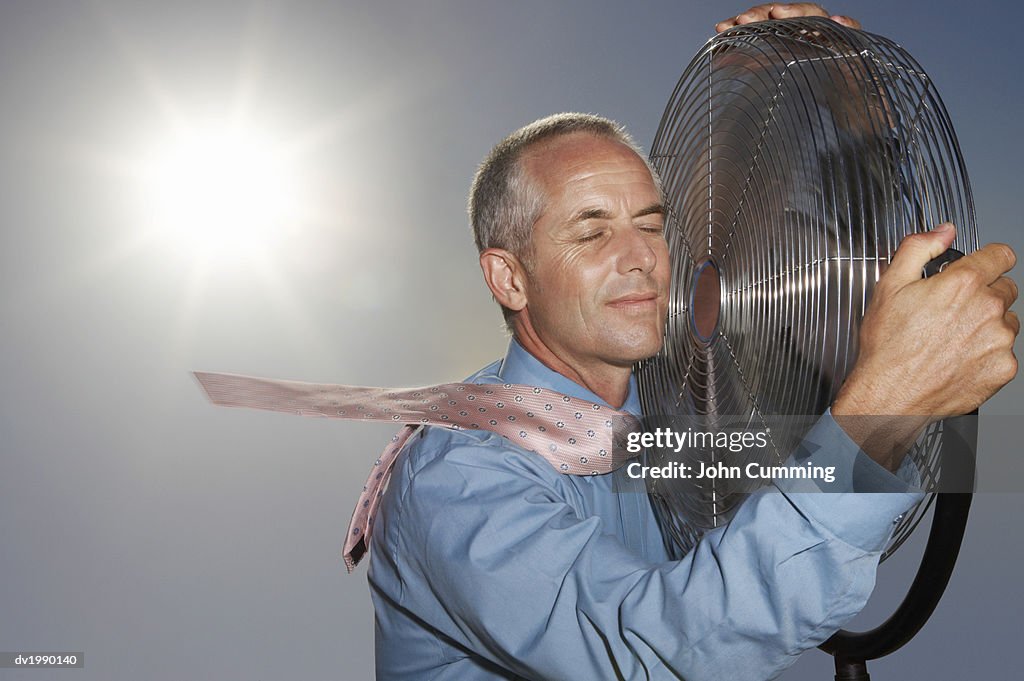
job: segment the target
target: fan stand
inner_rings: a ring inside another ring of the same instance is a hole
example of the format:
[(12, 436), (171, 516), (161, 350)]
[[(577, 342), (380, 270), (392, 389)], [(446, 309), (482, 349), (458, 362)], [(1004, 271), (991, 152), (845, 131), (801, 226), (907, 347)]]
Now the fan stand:
[(904, 645), (919, 631), (936, 607), (950, 579), (961, 546), (973, 494), (962, 492), (941, 492), (942, 488), (973, 488), (978, 419), (976, 410), (968, 415), (946, 419), (943, 426), (943, 484), (941, 480), (926, 548), (914, 580), (901, 604), (886, 621), (874, 629), (863, 632), (839, 631), (819, 647), (833, 656), (836, 670), (835, 681), (870, 681), (865, 662), (890, 654)]

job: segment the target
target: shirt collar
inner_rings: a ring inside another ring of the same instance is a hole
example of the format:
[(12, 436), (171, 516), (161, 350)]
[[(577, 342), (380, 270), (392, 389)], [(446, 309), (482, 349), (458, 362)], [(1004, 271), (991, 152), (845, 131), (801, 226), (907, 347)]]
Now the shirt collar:
[[(560, 393), (599, 404), (611, 408), (605, 401), (585, 387), (547, 367), (520, 345), (516, 340), (512, 339), (497, 374), (504, 382), (549, 388)], [(619, 410), (638, 416), (642, 415), (635, 375), (630, 375), (627, 397), (623, 405)]]

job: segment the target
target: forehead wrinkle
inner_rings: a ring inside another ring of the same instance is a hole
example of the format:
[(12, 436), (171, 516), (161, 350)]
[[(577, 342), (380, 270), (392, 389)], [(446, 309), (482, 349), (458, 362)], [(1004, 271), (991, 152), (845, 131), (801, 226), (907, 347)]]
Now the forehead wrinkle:
[[(650, 171), (640, 156), (626, 145), (616, 140), (597, 138), (597, 143), (609, 145), (618, 152), (608, 153), (608, 147), (595, 155), (579, 148), (586, 136), (573, 134), (540, 142), (525, 150), (519, 160), (520, 166), (538, 194), (542, 206), (532, 227), (546, 214), (551, 204), (568, 201), (583, 205), (571, 215), (559, 221), (558, 231), (591, 219), (614, 219), (618, 216), (628, 214), (624, 204), (619, 205), (623, 186), (642, 183), (651, 187), (652, 202), (628, 217), (633, 219), (647, 215), (665, 212)], [(617, 204), (609, 206), (609, 200)]]

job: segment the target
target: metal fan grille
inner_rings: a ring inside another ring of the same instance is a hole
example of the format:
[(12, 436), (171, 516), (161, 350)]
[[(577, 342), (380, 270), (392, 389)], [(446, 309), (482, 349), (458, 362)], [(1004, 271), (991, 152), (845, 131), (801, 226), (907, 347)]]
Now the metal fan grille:
[[(651, 158), (662, 179), (668, 208), (667, 235), (673, 264), (672, 297), (663, 352), (638, 367), (645, 414), (697, 414), (713, 425), (718, 418), (742, 416), (750, 427), (765, 427), (774, 416), (821, 414), (832, 401), (856, 358), (859, 325), (876, 281), (904, 236), (950, 220), (958, 226), (956, 248), (967, 253), (978, 246), (973, 204), (964, 164), (947, 113), (929, 77), (903, 49), (882, 36), (848, 29), (825, 19), (811, 18), (739, 26), (712, 39), (690, 63), (670, 99), (651, 150)], [(749, 490), (715, 480), (700, 483), (658, 479), (648, 483), (673, 539), (685, 552), (703, 532), (728, 521)], [(925, 431), (910, 454), (926, 482), (940, 477), (941, 422)], [(886, 556), (904, 542), (932, 501), (930, 497), (902, 520), (887, 548)], [(764, 464), (784, 461), (800, 438), (775, 431)], [(709, 448), (690, 451), (687, 456), (707, 463), (729, 457), (727, 452)]]

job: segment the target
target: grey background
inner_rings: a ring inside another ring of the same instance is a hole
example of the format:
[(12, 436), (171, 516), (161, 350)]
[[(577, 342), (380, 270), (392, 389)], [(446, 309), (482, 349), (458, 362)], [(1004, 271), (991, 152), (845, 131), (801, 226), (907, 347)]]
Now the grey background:
[[(721, 18), (746, 8), (733, 2), (584, 3), (317, 3), (14, 2), (0, 1), (0, 378), (0, 650), (81, 650), (89, 657), (85, 671), (0, 671), (0, 679), (366, 679), (372, 676), (372, 614), (363, 569), (347, 577), (339, 555), (344, 529), (369, 463), (390, 435), (391, 428), (215, 408), (206, 405), (188, 372), (199, 369), (371, 385), (418, 385), (459, 379), (502, 353), (507, 339), (481, 281), (462, 206), (475, 164), (504, 133), (541, 115), (564, 110), (593, 111), (621, 120), (648, 146), (665, 102), (685, 64)], [(295, 150), (311, 214), (275, 251), (270, 268), (226, 260), (204, 270), (171, 235), (153, 235), (138, 166), (173, 121), (198, 121), (242, 109)], [(1011, 30), (1024, 18), (1017, 2), (871, 2), (832, 4), (906, 46), (935, 78), (957, 127), (975, 189), (982, 236), (1023, 247), (1020, 211), (1020, 51)], [(959, 566), (933, 620), (905, 650), (872, 666), (873, 679), (1014, 678), (1024, 592), (1020, 582), (1022, 495), (978, 495)], [(878, 593), (861, 620), (876, 623), (907, 583), (920, 551), (911, 545), (880, 569)], [(830, 659), (811, 651), (783, 679), (831, 679)], [(988, 413), (1021, 415), (1022, 382), (1017, 380), (990, 402)], [(1016, 433), (1006, 433), (1001, 446), (1016, 448)]]

